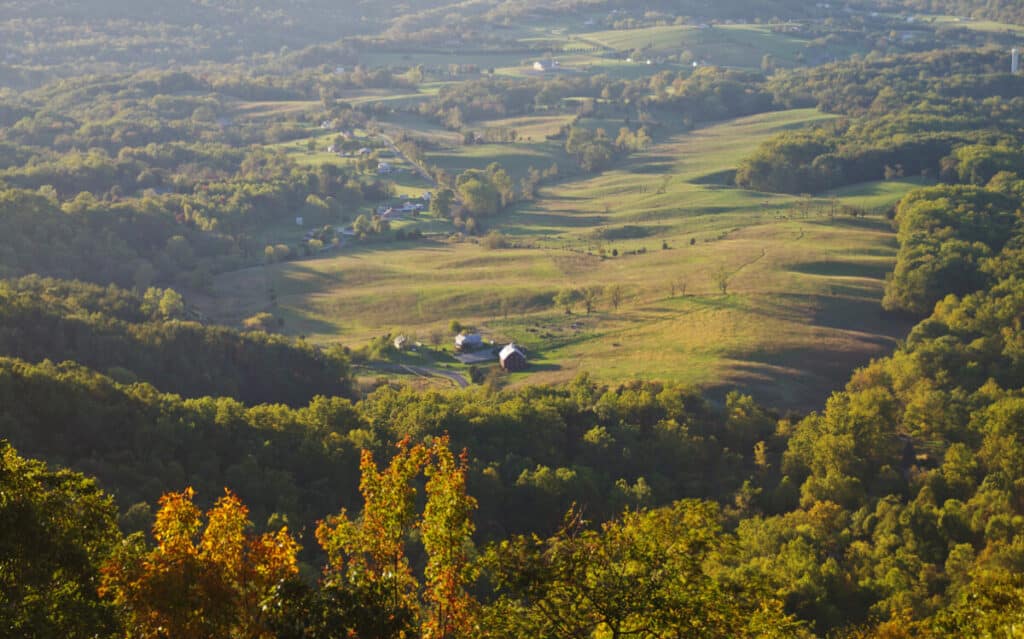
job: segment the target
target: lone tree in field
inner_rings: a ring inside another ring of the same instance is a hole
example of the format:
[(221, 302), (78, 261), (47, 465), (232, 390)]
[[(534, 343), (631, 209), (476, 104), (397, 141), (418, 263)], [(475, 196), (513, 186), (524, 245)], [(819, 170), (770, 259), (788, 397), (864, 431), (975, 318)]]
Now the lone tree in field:
[(624, 294), (621, 285), (615, 284), (609, 287), (607, 291), (609, 303), (612, 305), (613, 309), (617, 311), (623, 300)]
[(591, 286), (583, 289), (581, 295), (584, 306), (588, 315), (596, 308), (597, 302), (603, 291), (603, 287), (599, 286)]
[(561, 289), (554, 297), (553, 301), (556, 305), (564, 308), (566, 314), (572, 314), (572, 308), (580, 298), (580, 293), (577, 289), (571, 288)]
[(685, 297), (688, 282), (685, 277), (680, 277), (670, 281), (670, 286), (671, 296), (675, 297), (678, 291), (680, 296)]

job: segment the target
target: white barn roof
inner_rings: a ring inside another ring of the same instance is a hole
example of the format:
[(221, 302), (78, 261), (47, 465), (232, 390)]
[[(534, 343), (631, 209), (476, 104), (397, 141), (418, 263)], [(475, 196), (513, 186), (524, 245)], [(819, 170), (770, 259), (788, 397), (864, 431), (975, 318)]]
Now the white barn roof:
[(458, 334), (455, 339), (455, 344), (460, 347), (466, 345), (480, 345), (483, 341), (481, 335), (474, 333), (469, 334)]
[(510, 343), (501, 350), (499, 356), (499, 360), (503, 362), (510, 356), (515, 353), (517, 353), (525, 359), (526, 357), (522, 350), (514, 343)]

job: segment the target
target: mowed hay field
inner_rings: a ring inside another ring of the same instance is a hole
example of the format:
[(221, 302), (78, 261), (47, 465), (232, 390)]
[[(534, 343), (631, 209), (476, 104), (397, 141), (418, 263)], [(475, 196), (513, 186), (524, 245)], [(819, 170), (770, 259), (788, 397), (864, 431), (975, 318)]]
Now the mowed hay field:
[[(220, 276), (215, 280), (216, 319), (232, 322), (268, 308), (272, 289), (287, 332), (319, 342), (341, 342), (356, 347), (383, 333), (406, 333), (425, 341), (454, 319), (476, 326), (495, 341), (516, 340), (530, 349), (531, 370), (510, 377), (511, 384), (566, 381), (584, 370), (603, 382), (618, 382), (633, 378), (676, 380), (721, 390), (738, 387), (778, 407), (807, 408), (818, 404), (849, 377), (850, 369), (890, 350), (910, 325), (883, 316), (879, 303), (886, 275), (893, 263), (897, 244), (889, 223), (881, 214), (858, 218), (832, 214), (836, 204), (877, 208), (917, 185), (912, 181), (867, 185), (815, 199), (747, 192), (722, 184), (725, 175), (761, 141), (786, 128), (805, 126), (827, 117), (807, 109), (744, 118), (669, 137), (605, 174), (546, 187), (539, 198), (487, 223), (508, 235), (515, 247), (489, 250), (477, 243), (428, 240), (416, 243), (350, 244), (332, 257), (259, 267)], [(553, 295), (565, 287), (604, 287), (595, 311), (588, 315), (578, 303), (570, 316), (552, 304)], [(608, 291), (617, 286), (621, 293), (618, 309), (613, 307)]]

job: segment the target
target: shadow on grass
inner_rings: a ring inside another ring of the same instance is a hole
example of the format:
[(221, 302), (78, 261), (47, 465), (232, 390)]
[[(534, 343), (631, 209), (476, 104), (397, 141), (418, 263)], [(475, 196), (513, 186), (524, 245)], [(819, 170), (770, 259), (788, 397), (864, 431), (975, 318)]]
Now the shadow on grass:
[(358, 258), (364, 255), (380, 251), (414, 250), (421, 251), (443, 251), (449, 249), (450, 245), (446, 242), (430, 238), (425, 238), (412, 241), (377, 241), (371, 240), (366, 242), (350, 241), (340, 250), (323, 254), (323, 258), (338, 257), (354, 257)]
[(507, 224), (501, 225), (513, 229), (517, 224), (522, 225), (522, 232), (529, 233), (529, 227), (546, 227), (536, 229), (536, 233), (549, 233), (548, 228), (565, 228), (594, 227), (603, 225), (607, 223), (607, 217), (600, 215), (568, 212), (562, 213), (522, 212), (517, 215), (515, 219), (507, 220)]
[[(836, 295), (810, 295), (781, 294), (779, 299), (789, 299), (792, 304), (811, 305), (815, 309), (812, 320), (813, 325), (822, 327), (855, 332), (862, 334), (862, 339), (879, 344), (893, 344), (907, 335), (915, 323), (913, 319), (885, 311), (875, 295), (868, 295), (866, 288), (837, 286)], [(844, 289), (849, 295), (842, 295), (840, 289)]]
[(893, 228), (891, 222), (886, 218), (877, 216), (857, 217), (837, 215), (832, 218), (814, 219), (808, 220), (808, 223), (825, 226), (833, 226), (847, 228), (867, 229), (886, 232), (892, 232)]
[(695, 184), (713, 186), (733, 186), (735, 183), (735, 178), (737, 171), (734, 169), (728, 169), (697, 176), (689, 180), (690, 184)]
[(293, 337), (304, 337), (308, 335), (325, 335), (334, 334), (338, 338), (338, 326), (304, 313), (300, 310), (290, 308), (285, 305), (270, 310), (276, 315), (282, 316), (284, 320), (283, 334)]
[(539, 362), (535, 360), (533, 361), (528, 361), (528, 363), (525, 373), (538, 372), (552, 372), (562, 370), (562, 366), (558, 364), (549, 362)]
[(763, 350), (745, 353), (729, 366), (729, 372), (721, 383), (708, 388), (709, 396), (721, 402), (729, 391), (735, 390), (752, 395), (759, 403), (781, 410), (797, 411), (803, 413), (824, 408), (825, 402), (831, 393), (843, 389), (853, 371), (868, 364), (871, 359), (891, 354), (897, 344), (894, 339), (865, 337), (857, 349), (844, 349), (812, 346), (775, 350)]
[(662, 233), (671, 227), (665, 226), (650, 226), (624, 225), (596, 229), (590, 234), (596, 238), (606, 240), (616, 240), (639, 239)]
[(670, 172), (674, 164), (670, 158), (649, 158), (655, 160), (662, 160), (660, 161), (651, 161), (640, 164), (633, 165), (629, 167), (630, 172), (636, 174), (664, 174)]
[(883, 280), (891, 269), (889, 263), (837, 261), (829, 260), (800, 263), (791, 265), (788, 270), (792, 272), (813, 275), (835, 277), (853, 277)]

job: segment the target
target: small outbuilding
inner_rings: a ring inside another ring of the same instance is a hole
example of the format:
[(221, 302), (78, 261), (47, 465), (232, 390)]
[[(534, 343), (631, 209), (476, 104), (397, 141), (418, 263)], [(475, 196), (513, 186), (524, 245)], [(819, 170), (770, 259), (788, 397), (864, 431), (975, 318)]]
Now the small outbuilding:
[(510, 343), (500, 351), (499, 358), (501, 368), (509, 372), (515, 372), (527, 369), (527, 361), (526, 356), (520, 348), (514, 343)]

